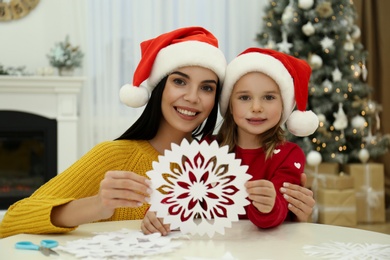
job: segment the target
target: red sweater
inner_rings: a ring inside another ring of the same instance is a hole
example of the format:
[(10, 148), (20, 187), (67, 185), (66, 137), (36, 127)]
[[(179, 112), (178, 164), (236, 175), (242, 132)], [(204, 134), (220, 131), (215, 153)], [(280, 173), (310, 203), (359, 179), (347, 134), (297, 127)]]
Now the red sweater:
[(263, 228), (269, 228), (274, 227), (284, 222), (288, 215), (288, 203), (283, 197), (282, 193), (279, 191), (283, 184), (283, 182), (289, 182), (293, 184), (300, 184), (300, 178), (301, 174), (304, 170), (305, 161), (305, 157), (304, 153), (300, 147), (294, 143), (287, 142), (282, 145), (277, 146), (272, 157), (266, 160), (265, 159), (265, 154), (262, 148), (256, 149), (243, 149), (237, 146), (235, 147), (236, 158), (242, 159), (242, 164), (249, 166), (247, 173), (253, 176), (252, 180), (266, 179), (273, 183), (276, 191), (276, 198), (274, 207), (271, 212), (266, 214), (259, 212), (252, 203), (245, 207), (246, 215), (239, 216), (242, 219), (248, 219), (258, 227)]

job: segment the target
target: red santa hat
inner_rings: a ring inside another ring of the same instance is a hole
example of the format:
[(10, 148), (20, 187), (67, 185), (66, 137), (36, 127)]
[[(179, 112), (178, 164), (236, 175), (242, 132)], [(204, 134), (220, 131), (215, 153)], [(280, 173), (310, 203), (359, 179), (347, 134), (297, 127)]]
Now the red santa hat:
[[(308, 95), (308, 85), (311, 74), (311, 68), (305, 61), (283, 53), (271, 49), (249, 48), (240, 54), (228, 64), (220, 101), (221, 114), (224, 116), (228, 107), (232, 91), (235, 84), (241, 77), (250, 72), (261, 72), (272, 78), (278, 85), (282, 96), (283, 104), (282, 125), (286, 122), (288, 130), (293, 134), (297, 136), (307, 136), (315, 132), (318, 127), (319, 121), (317, 116), (311, 111), (306, 111)], [(297, 110), (293, 111), (296, 104)]]
[(127, 84), (121, 87), (120, 94), (120, 98), (121, 102), (131, 107), (141, 107), (147, 103), (151, 93), (158, 83), (166, 76), (178, 68), (188, 66), (200, 66), (210, 69), (216, 73), (222, 85), (227, 62), (224, 55), (218, 47), (218, 41), (212, 33), (201, 27), (185, 27), (161, 35), (155, 38), (145, 41), (140, 44), (141, 48), (141, 59), (135, 71), (133, 78), (133, 84)]

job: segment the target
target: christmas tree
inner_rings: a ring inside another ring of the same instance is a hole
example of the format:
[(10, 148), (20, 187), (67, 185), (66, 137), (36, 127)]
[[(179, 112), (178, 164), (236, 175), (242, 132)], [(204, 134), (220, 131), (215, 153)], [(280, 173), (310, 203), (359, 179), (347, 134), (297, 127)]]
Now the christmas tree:
[(264, 24), (261, 32), (257, 34), (257, 41), (263, 48), (270, 48), (284, 52), (307, 61), (312, 68), (312, 75), (310, 80), (308, 109), (316, 113), (320, 121), (319, 129), (312, 135), (305, 138), (300, 138), (287, 134), (288, 139), (299, 144), (307, 154), (312, 151), (316, 151), (320, 153), (324, 162), (336, 162), (342, 164), (354, 162), (365, 162), (370, 158), (375, 159), (387, 152), (390, 145), (390, 136), (381, 134), (380, 118), (381, 106), (370, 98), (372, 89), (366, 82), (368, 74), (366, 64), (368, 55), (360, 41), (360, 29), (356, 24), (357, 14), (352, 0), (270, 0), (270, 4), (265, 7)]

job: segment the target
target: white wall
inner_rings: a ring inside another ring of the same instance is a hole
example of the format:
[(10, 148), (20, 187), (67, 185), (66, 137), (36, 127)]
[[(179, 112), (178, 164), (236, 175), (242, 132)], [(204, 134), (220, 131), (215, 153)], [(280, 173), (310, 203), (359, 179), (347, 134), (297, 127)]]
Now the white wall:
[(73, 8), (76, 6), (84, 6), (75, 2), (85, 2), (85, 0), (40, 0), (39, 4), (26, 16), (20, 19), (4, 22), (0, 22), (0, 64), (6, 67), (11, 67), (26, 66), (26, 72), (35, 73), (37, 68), (50, 66), (46, 55), (56, 42), (63, 41), (66, 34), (70, 35), (72, 44), (83, 46), (83, 37), (79, 32), (78, 28), (85, 25), (84, 11), (79, 8)]

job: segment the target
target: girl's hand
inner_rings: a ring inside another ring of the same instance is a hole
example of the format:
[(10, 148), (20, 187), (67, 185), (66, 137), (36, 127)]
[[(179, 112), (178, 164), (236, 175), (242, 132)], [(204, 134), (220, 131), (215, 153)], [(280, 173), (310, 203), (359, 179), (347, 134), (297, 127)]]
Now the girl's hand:
[(248, 181), (245, 185), (245, 186), (247, 190), (249, 199), (252, 200), (252, 203), (260, 212), (265, 213), (269, 213), (273, 209), (275, 202), (276, 196), (276, 192), (273, 183), (267, 180), (256, 180), (254, 181)]
[(105, 219), (112, 216), (116, 208), (123, 207), (138, 207), (145, 203), (147, 203), (149, 195), (152, 191), (149, 186), (150, 181), (145, 177), (139, 175), (133, 172), (125, 171), (108, 171), (100, 184), (100, 189), (98, 195), (98, 202), (101, 207), (101, 219)]
[(296, 215), (297, 221), (302, 222), (307, 222), (313, 210), (315, 203), (313, 196), (313, 192), (310, 190), (304, 187), (306, 183), (306, 174), (302, 173), (301, 180), (302, 186), (289, 183), (284, 183), (282, 188), (280, 190), (284, 197), (289, 203), (288, 206), (291, 211)]
[(164, 236), (170, 233), (170, 225), (168, 224), (163, 224), (163, 219), (157, 217), (155, 212), (152, 212), (148, 211), (142, 221), (141, 225), (141, 229), (144, 234), (150, 234), (159, 232), (160, 233)]

